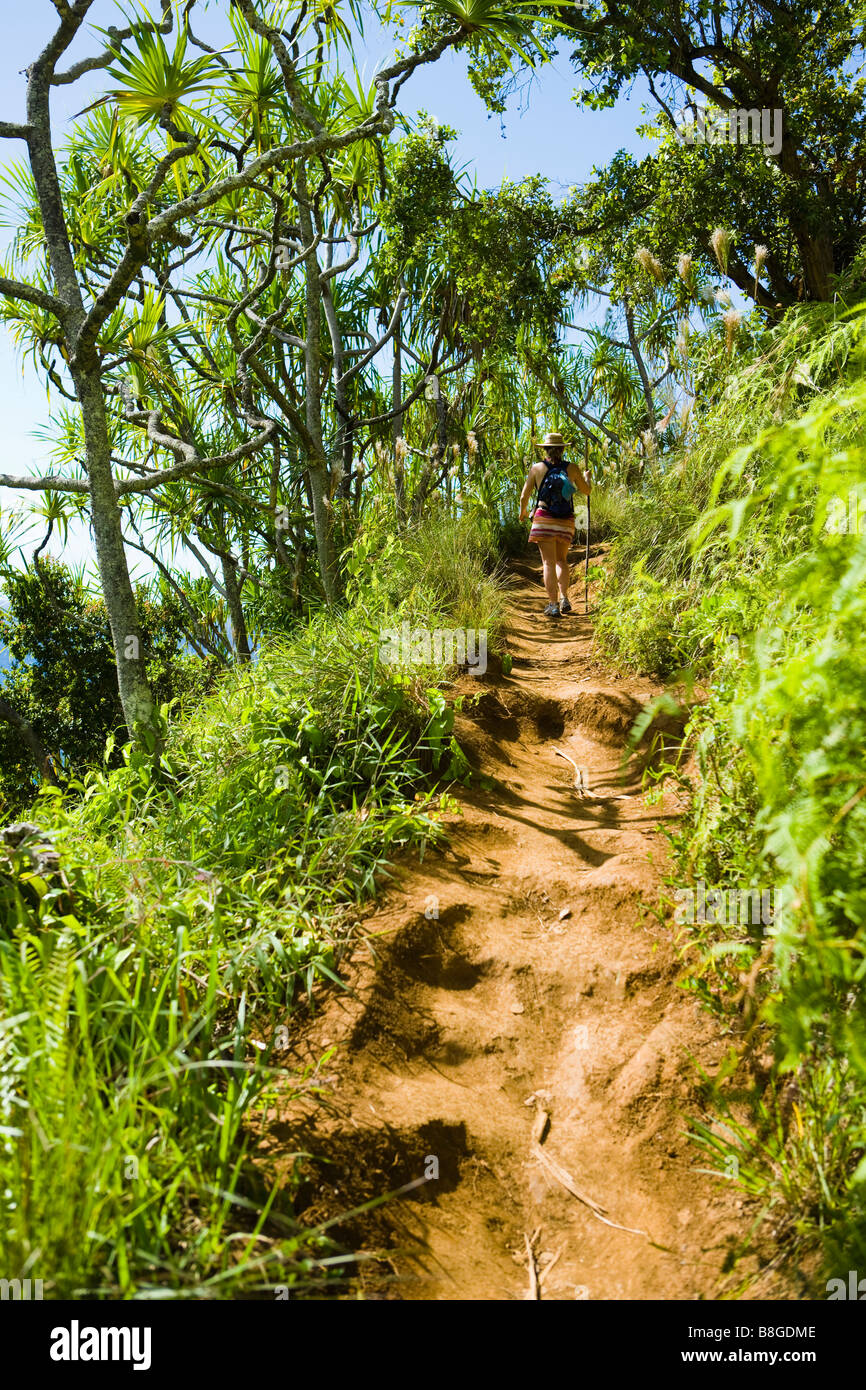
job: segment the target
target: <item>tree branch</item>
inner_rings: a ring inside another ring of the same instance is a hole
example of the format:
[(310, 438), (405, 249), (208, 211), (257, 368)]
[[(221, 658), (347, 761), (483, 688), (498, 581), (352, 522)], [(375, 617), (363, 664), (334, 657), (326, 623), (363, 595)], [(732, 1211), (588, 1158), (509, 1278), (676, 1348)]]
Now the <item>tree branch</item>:
[[(126, 217), (129, 239), (127, 247), (108, 283), (87, 314), (76, 337), (75, 355), (86, 355), (93, 347), (101, 327), (119, 303), (150, 253), (150, 238), (147, 229), (140, 226), (141, 216), (148, 203), (158, 190), (174, 164), (196, 151), (200, 142), (198, 137), (190, 137), (186, 143), (171, 150), (161, 159), (149, 184), (136, 198)], [(162, 124), (172, 125), (164, 110)], [(176, 138), (185, 134), (176, 131)]]
[(66, 310), (61, 301), (48, 292), (37, 287), (0, 276), (0, 295), (6, 298), (20, 299), (53, 314), (61, 323), (66, 318)]
[(123, 382), (119, 387), (125, 403), (125, 416), (128, 422), (144, 427), (149, 441), (159, 448), (166, 449), (184, 461), (174, 467), (155, 471), (137, 479), (115, 480), (114, 490), (117, 497), (138, 493), (148, 492), (153, 488), (197, 472), (205, 472), (210, 469), (229, 466), (265, 447), (272, 439), (278, 427), (275, 421), (262, 421), (263, 427), (259, 434), (228, 453), (213, 458), (201, 459), (194, 445), (164, 431), (159, 410), (139, 411), (133, 407), (129, 385)]
[(340, 377), (338, 384), (342, 386), (360, 372), (380, 351), (393, 335), (399, 322), (408, 294), (407, 288), (403, 287), (399, 292), (392, 316), (384, 335), (363, 355), (359, 361)]
[[(68, 85), (75, 82), (87, 73), (108, 67), (117, 57), (117, 46), (133, 37), (137, 31), (131, 27), (120, 30), (110, 25), (107, 31), (112, 40), (112, 44), (104, 49), (100, 54), (80, 60), (64, 72), (52, 74), (51, 85)], [(139, 26), (138, 32), (142, 29), (152, 33), (171, 34), (173, 27), (173, 17), (170, 0), (160, 0), (164, 18), (160, 23)]]
[[(199, 657), (204, 658), (201, 648), (205, 648), (213, 655), (222, 661), (223, 655), (204, 634), (201, 617), (191, 605), (188, 598), (167, 567), (157, 554), (146, 547), (143, 543), (139, 544), (126, 537), (125, 543), (148, 557), (160, 571), (191, 619), (191, 627), (186, 629), (186, 635)], [(135, 527), (136, 533), (141, 537), (137, 527)]]
[(42, 777), (53, 786), (58, 785), (51, 761), (32, 725), (5, 700), (0, 697), (0, 718), (17, 729), (27, 746)]
[(89, 483), (82, 479), (69, 479), (57, 476), (37, 477), (27, 476), (23, 477), (5, 474), (0, 474), (0, 486), (19, 490), (40, 491), (59, 491), (83, 494), (89, 494)]
[[(399, 408), (371, 418), (357, 421), (357, 428), (366, 429), (373, 425), (389, 422), (401, 415), (405, 414), (407, 407), (416, 401), (421, 396), (425, 389), (426, 381), (422, 379), (421, 383), (409, 396), (404, 398)], [(436, 373), (439, 377), (460, 369), (469, 359), (463, 358), (445, 367), (441, 367), (431, 362), (425, 375), (435, 368)]]

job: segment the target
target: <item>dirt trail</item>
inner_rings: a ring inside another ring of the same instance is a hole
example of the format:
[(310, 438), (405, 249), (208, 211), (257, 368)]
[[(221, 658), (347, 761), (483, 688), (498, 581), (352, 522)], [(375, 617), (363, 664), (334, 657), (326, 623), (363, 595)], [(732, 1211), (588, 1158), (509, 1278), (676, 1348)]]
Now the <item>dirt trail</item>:
[[(542, 1299), (684, 1299), (716, 1296), (724, 1255), (745, 1221), (737, 1190), (699, 1172), (701, 1154), (684, 1137), (684, 1116), (696, 1110), (694, 1061), (712, 1071), (731, 1042), (677, 985), (670, 929), (651, 913), (667, 851), (657, 824), (674, 818), (674, 804), (645, 805), (637, 772), (624, 785), (618, 774), (623, 740), (653, 685), (644, 679), (608, 680), (592, 656), (591, 620), (576, 613), (556, 624), (543, 618), (538, 571), (527, 561), (512, 568), (508, 626), (513, 672), (484, 683), (478, 707), (459, 720), (458, 738), (496, 788), (459, 790), (463, 814), (452, 821), (449, 846), (403, 868), (368, 920), (345, 974), (351, 992), (333, 991), (294, 1045), (288, 1067), (314, 1066), (327, 1046), (335, 1047), (320, 1094), (295, 1099), (275, 1117), (263, 1144), (275, 1162), (292, 1151), (314, 1153), (300, 1197), (305, 1222), (325, 1219), (436, 1170), (440, 1175), (406, 1196), (340, 1224), (346, 1243), (386, 1252), (360, 1269), (366, 1297), (430, 1300), (524, 1299), (532, 1281), (525, 1241), (533, 1236)], [(575, 792), (573, 770), (553, 749), (560, 748), (587, 772), (589, 797)], [(609, 1225), (567, 1189), (569, 1182), (603, 1209)]]

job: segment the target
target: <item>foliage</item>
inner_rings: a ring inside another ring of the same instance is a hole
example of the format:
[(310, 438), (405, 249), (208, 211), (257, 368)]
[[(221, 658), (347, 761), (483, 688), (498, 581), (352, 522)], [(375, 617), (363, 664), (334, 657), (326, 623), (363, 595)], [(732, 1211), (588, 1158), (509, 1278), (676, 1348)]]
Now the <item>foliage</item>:
[[(127, 29), (91, 33), (102, 51), (58, 79), (102, 72), (95, 101), (51, 142), (48, 94), (72, 25), (25, 72), (42, 157), (5, 167), (2, 218), (9, 231), (0, 318), (52, 394), (40, 432), (52, 455), (45, 478), (2, 480), (40, 498), (31, 521), (49, 534), (26, 572), (12, 565), (20, 516), (0, 532), (6, 598), (0, 793), (16, 813), (34, 800), (42, 743), (59, 779), (28, 810), (57, 849), (10, 845), (0, 855), (0, 1098), (9, 1171), (4, 1254), (12, 1270), (48, 1260), (54, 1294), (225, 1296), (263, 1291), (271, 1281), (318, 1288), (341, 1258), (320, 1232), (303, 1232), (248, 1157), (271, 1087), (269, 1046), (286, 1017), (335, 974), (359, 909), (399, 853), (437, 837), (441, 788), (472, 773), (454, 738), (453, 670), (436, 660), (386, 660), (380, 637), (392, 629), (479, 628), (503, 660), (501, 558), (525, 547), (516, 501), (539, 435), (558, 428), (592, 478), (592, 540), (614, 538), (597, 627), (602, 642), (630, 667), (662, 674), (691, 703), (686, 762), (668, 769), (689, 795), (675, 843), (680, 872), (725, 884), (773, 881), (785, 908), (767, 937), (710, 923), (687, 938), (687, 986), (723, 1019), (746, 1015), (747, 1053), (769, 1048), (773, 1066), (746, 1122), (716, 1077), (716, 1116), (696, 1133), (712, 1157), (738, 1156), (742, 1185), (782, 1216), (785, 1240), (863, 1252), (866, 1050), (863, 1020), (863, 535), (839, 524), (863, 495), (863, 313), (848, 311), (864, 295), (862, 4), (844, 0), (779, 16), (760, 5), (706, 9), (496, 0), (390, 0), (379, 9), (405, 33), (393, 63), (367, 79), (350, 53), (356, 3), (301, 5), (290, 17), (256, 0), (236, 0), (217, 43), (205, 12), (164, 2), (159, 18), (133, 3)], [(563, 198), (537, 177), (480, 189), (454, 167), (450, 125), (400, 117), (396, 99), (414, 70), (455, 49), (493, 112), (527, 69), (539, 71), (562, 45), (580, 72), (579, 103), (604, 110), (641, 74), (661, 115), (641, 129), (658, 147), (639, 161), (621, 151)], [(781, 147), (684, 143), (673, 106), (701, 92), (713, 110), (783, 108)], [(40, 550), (90, 524), (98, 553), (103, 597)], [(144, 556), (157, 577), (136, 592), (129, 579), (128, 555)], [(114, 656), (140, 637), (144, 664)]]
[[(646, 161), (638, 172), (645, 180), (643, 207), (653, 203), (650, 221), (681, 239), (677, 250), (706, 252), (713, 227), (733, 227), (742, 243), (769, 244), (770, 256), (764, 265), (773, 290), (767, 301), (789, 304), (802, 297), (831, 300), (835, 276), (849, 271), (863, 237), (864, 136), (861, 10), (859, 0), (835, 0), (817, 10), (804, 6), (788, 11), (783, 25), (775, 12), (755, 3), (717, 9), (709, 26), (702, 7), (636, 6), (611, 14), (599, 0), (564, 11), (558, 30), (581, 77), (579, 101), (593, 109), (607, 109), (638, 74), (645, 74), (667, 138), (661, 159)], [(770, 152), (738, 146), (676, 147), (677, 109), (699, 97), (715, 110), (777, 110), (782, 123), (781, 140)], [(626, 217), (611, 205), (613, 223), (628, 231), (635, 225), (635, 184), (628, 172), (609, 189), (614, 200), (621, 190)], [(748, 294), (749, 271), (740, 261), (734, 278)]]
[[(58, 561), (42, 559), (29, 572), (7, 568), (2, 575), (7, 606), (0, 611), (0, 638), (11, 660), (0, 687), (5, 699), (32, 725), (62, 778), (78, 776), (102, 760), (106, 739), (123, 725), (117, 692), (116, 669), (105, 605)], [(137, 590), (137, 603), (148, 656), (148, 673), (161, 704), (176, 699), (188, 704), (199, 698), (214, 678), (213, 665), (196, 661), (184, 651), (183, 630), (177, 597), (157, 582), (152, 591), (142, 584)], [(37, 770), (13, 728), (0, 723), (0, 792), (10, 810), (20, 809), (35, 794)]]
[[(6, 1269), (45, 1271), (47, 1296), (220, 1298), (271, 1294), (278, 1283), (301, 1295), (326, 1286), (352, 1265), (319, 1230), (300, 1230), (291, 1213), (292, 1182), (270, 1187), (251, 1153), (252, 1140), (273, 1097), (276, 1038), (319, 980), (332, 980), (362, 900), (374, 892), (394, 855), (407, 846), (422, 847), (439, 835), (439, 783), (467, 774), (467, 765), (453, 739), (453, 708), (442, 688), (448, 669), (384, 661), (379, 633), (392, 625), (490, 625), (494, 640), (500, 607), (489, 536), (466, 520), (446, 546), (444, 527), (386, 542), (390, 562), (375, 585), (365, 563), (382, 543), (370, 534), (352, 607), (266, 643), (253, 664), (226, 673), (193, 711), (171, 720), (159, 763), (129, 742), (63, 793), (46, 788), (29, 812), (60, 857), (58, 868), (34, 865), (29, 842), (0, 855), (0, 1131), (6, 1175), (0, 1238)], [(315, 1087), (315, 1072), (295, 1084)]]
[[(864, 663), (866, 541), (862, 517), (864, 391), (862, 374), (866, 313), (861, 309), (836, 321), (821, 309), (800, 310), (774, 334), (766, 350), (731, 378), (692, 448), (651, 479), (628, 510), (604, 602), (603, 634), (627, 661), (709, 683), (707, 699), (695, 705), (687, 731), (696, 767), (676, 774), (691, 793), (686, 815), (674, 838), (680, 873), (722, 887), (774, 886), (776, 921), (758, 940), (738, 926), (697, 926), (688, 951), (691, 988), (725, 1014), (744, 1007), (773, 1055), (780, 1095), (796, 1097), (796, 1124), (788, 1106), (768, 1094), (753, 1126), (737, 1121), (736, 1137), (710, 1143), (739, 1157), (746, 1177), (783, 1222), (786, 1242), (800, 1246), (821, 1237), (827, 1262), (862, 1255), (866, 1169), (866, 1035), (863, 819)], [(639, 564), (629, 565), (655, 526), (659, 532)]]

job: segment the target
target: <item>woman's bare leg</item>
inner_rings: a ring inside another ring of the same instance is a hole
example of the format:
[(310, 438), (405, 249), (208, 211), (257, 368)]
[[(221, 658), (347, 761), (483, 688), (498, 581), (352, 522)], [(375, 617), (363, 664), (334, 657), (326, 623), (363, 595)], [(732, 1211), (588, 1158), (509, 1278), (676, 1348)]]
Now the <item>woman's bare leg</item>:
[(565, 541), (557, 541), (555, 562), (556, 578), (559, 588), (559, 596), (568, 598), (568, 590), (570, 582), (570, 569), (568, 563), (568, 558), (569, 543)]
[(558, 602), (556, 567), (556, 550), (557, 542), (553, 539), (544, 539), (538, 541), (539, 550), (541, 555), (543, 571), (543, 580), (549, 603), (554, 604)]

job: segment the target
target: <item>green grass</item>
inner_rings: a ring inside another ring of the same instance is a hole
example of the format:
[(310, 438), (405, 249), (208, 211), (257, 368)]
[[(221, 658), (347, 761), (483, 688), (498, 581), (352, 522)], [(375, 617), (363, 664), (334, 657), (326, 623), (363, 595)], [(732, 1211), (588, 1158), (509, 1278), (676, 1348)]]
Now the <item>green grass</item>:
[[(46, 1297), (213, 1298), (272, 1294), (275, 1284), (313, 1292), (351, 1268), (323, 1232), (302, 1230), (292, 1216), (292, 1183), (269, 1190), (254, 1162), (256, 1120), (273, 1100), (272, 1042), (318, 980), (334, 980), (361, 901), (372, 894), (395, 853), (438, 837), (439, 785), (466, 769), (450, 732), (454, 716), (441, 689), (448, 670), (384, 664), (380, 657), (380, 629), (405, 620), (419, 626), (488, 626), (495, 644), (503, 609), (489, 540), (468, 519), (459, 526), (388, 538), (373, 533), (356, 541), (352, 556), (377, 555), (342, 612), (318, 614), (289, 638), (267, 642), (254, 665), (226, 676), (194, 714), (168, 724), (166, 750), (157, 768), (145, 752), (126, 747), (121, 768), (95, 769), (65, 793), (45, 792), (29, 813), (61, 853), (62, 876), (36, 874), (24, 847), (0, 860), (0, 1134), (4, 1180), (0, 1256), (6, 1276), (42, 1278)], [(315, 1074), (296, 1083), (315, 1087)]]
[[(746, 367), (732, 376), (689, 451), (668, 460), (630, 502), (615, 547), (598, 630), (609, 649), (635, 668), (668, 676), (679, 686), (702, 683), (708, 696), (694, 707), (687, 734), (697, 771), (674, 770), (689, 798), (674, 844), (679, 884), (699, 878), (716, 888), (773, 885), (784, 910), (763, 941), (708, 924), (692, 930), (686, 944), (690, 988), (721, 1016), (747, 1030), (751, 1047), (772, 1057), (771, 1084), (754, 1095), (752, 1120), (726, 1114), (724, 1077), (714, 1097), (715, 1112), (729, 1127), (728, 1140), (699, 1131), (720, 1159), (736, 1157), (744, 1186), (761, 1201), (792, 1261), (816, 1247), (824, 1256), (816, 1287), (866, 1259), (866, 796), (866, 536), (834, 528), (839, 502), (866, 480), (864, 355), (866, 318), (862, 309), (834, 320), (830, 306), (813, 306), (793, 314)], [(774, 1096), (795, 1096), (784, 1119)]]
[[(628, 495), (623, 487), (614, 485), (597, 485), (592, 488), (590, 500), (591, 507), (590, 520), (590, 538), (592, 544), (609, 540), (620, 534), (628, 513)], [(576, 509), (585, 509), (585, 500), (579, 497), (576, 501)]]

